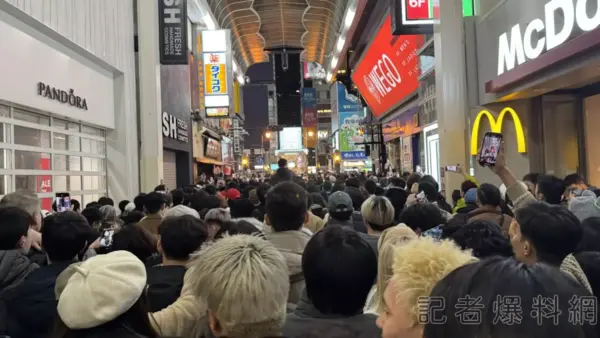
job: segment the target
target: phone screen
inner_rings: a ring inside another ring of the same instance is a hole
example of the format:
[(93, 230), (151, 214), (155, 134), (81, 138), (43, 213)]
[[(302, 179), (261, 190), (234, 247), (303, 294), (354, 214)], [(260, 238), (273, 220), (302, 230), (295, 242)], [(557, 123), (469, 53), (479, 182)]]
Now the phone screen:
[(497, 158), (503, 138), (502, 134), (489, 132), (485, 134), (480, 151), (479, 156), (479, 161), (480, 165), (485, 166), (495, 166)]
[(62, 212), (67, 211), (71, 209), (71, 202), (69, 193), (56, 193), (55, 197), (56, 201), (56, 208), (57, 212)]
[(449, 172), (458, 172), (458, 166), (446, 166), (445, 170)]
[(100, 245), (103, 247), (110, 247), (112, 244), (113, 240), (114, 230), (104, 230), (100, 239)]

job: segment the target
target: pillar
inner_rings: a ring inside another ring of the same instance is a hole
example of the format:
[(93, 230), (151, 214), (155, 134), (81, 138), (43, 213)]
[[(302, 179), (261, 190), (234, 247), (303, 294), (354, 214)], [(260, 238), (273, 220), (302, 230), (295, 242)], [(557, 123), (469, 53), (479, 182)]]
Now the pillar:
[[(468, 173), (469, 156), (467, 146), (468, 126), (467, 122), (469, 111), (467, 88), (467, 77), (465, 55), (464, 30), (462, 7), (462, 0), (445, 0), (440, 2), (440, 23), (435, 25), (434, 39), (436, 75), (436, 92), (440, 156), (440, 166), (453, 165), (459, 164)], [(445, 173), (445, 185), (446, 197), (450, 199), (452, 190), (460, 188), (460, 184), (464, 179), (461, 174)]]
[(163, 177), (163, 146), (161, 122), (161, 92), (160, 73), (158, 1), (137, 1), (138, 67), (139, 111), (140, 139), (140, 189), (145, 192), (152, 191), (161, 181)]

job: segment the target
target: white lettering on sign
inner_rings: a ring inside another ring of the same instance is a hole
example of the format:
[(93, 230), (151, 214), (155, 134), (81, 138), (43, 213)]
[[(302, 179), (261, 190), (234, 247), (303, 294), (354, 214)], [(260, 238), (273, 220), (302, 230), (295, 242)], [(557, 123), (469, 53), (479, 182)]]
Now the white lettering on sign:
[(168, 7), (175, 6), (179, 6), (181, 0), (164, 0), (165, 9), (164, 10), (164, 22), (168, 24), (180, 24), (182, 19), (181, 16), (181, 12), (180, 8), (175, 7), (171, 8), (166, 8)]
[(413, 7), (422, 7), (426, 0), (410, 0), (409, 3), (410, 6)]
[(365, 75), (363, 79), (369, 91), (380, 104), (382, 98), (383, 98), (394, 88), (402, 82), (401, 75), (391, 59), (386, 54), (382, 54), (376, 65), (371, 70), (368, 75)]
[(163, 136), (168, 138), (177, 140), (181, 142), (188, 142), (188, 124), (183, 120), (175, 117), (167, 112), (162, 112), (162, 132)]
[[(514, 25), (509, 33), (502, 34), (499, 38), (498, 61), (498, 76), (530, 60), (536, 59), (546, 50), (550, 50), (566, 42), (571, 36), (576, 25), (582, 32), (588, 32), (600, 26), (600, 7), (599, 0), (590, 0), (596, 2), (596, 13), (590, 17), (587, 12), (587, 6), (588, 0), (551, 0), (545, 6), (545, 20), (535, 19), (527, 25), (522, 35), (521, 24)], [(563, 18), (563, 25), (557, 27), (557, 18)], [(542, 35), (545, 30), (545, 34), (534, 41), (533, 33)]]

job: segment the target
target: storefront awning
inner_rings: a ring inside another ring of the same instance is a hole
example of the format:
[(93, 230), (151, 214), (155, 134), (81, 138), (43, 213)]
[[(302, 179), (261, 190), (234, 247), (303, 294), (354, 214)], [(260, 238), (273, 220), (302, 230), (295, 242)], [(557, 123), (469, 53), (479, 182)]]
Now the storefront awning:
[(196, 162), (201, 163), (216, 165), (220, 166), (224, 165), (224, 163), (210, 158), (204, 157), (196, 157), (195, 160)]

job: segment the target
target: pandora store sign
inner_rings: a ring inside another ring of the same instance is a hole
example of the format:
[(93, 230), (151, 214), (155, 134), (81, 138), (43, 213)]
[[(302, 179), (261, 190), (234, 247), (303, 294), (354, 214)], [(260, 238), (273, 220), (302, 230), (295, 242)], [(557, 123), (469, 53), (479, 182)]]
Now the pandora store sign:
[(49, 99), (55, 101), (72, 106), (84, 110), (88, 110), (87, 102), (86, 99), (76, 95), (74, 89), (65, 90), (57, 88), (47, 84), (38, 81), (37, 87), (37, 91), (38, 95)]
[(500, 75), (526, 62), (537, 58), (544, 53), (586, 32), (592, 31), (600, 26), (600, 15), (599, 0), (550, 0), (544, 6), (543, 15), (525, 24), (518, 23), (511, 28), (509, 32), (502, 33), (498, 39), (498, 57), (497, 74)]

